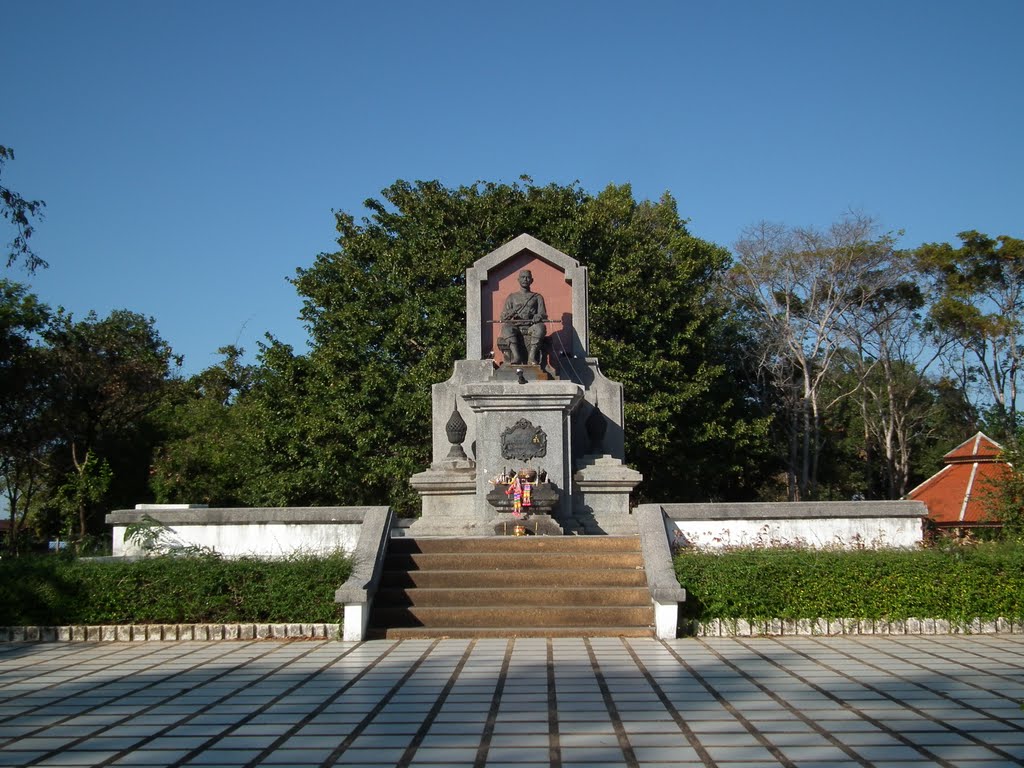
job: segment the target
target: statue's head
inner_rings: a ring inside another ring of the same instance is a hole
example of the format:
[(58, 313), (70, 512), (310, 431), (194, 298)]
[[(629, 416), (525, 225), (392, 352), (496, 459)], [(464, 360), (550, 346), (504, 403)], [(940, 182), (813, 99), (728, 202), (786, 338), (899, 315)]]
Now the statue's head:
[(533, 281), (532, 272), (528, 268), (520, 271), (518, 279), (520, 286), (525, 289), (529, 289), (529, 288)]

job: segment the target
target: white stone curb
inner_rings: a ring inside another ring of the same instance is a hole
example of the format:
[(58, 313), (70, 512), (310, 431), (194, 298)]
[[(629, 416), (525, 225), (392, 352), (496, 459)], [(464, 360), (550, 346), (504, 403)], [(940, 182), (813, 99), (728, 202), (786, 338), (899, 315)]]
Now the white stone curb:
[(342, 627), (341, 623), (301, 624), (297, 623), (281, 624), (243, 624), (198, 624), (71, 626), (22, 626), (0, 627), (0, 642), (132, 642), (155, 641), (234, 641), (303, 639), (308, 640), (337, 640), (341, 638)]
[(707, 622), (685, 621), (680, 624), (679, 636), (716, 637), (824, 636), (853, 635), (936, 635), (959, 634), (1024, 634), (1024, 618), (1009, 619), (1000, 617), (994, 620), (973, 619), (964, 623), (942, 619), (871, 620), (859, 619), (807, 619), (794, 621), (775, 619), (750, 622), (742, 619), (717, 619)]

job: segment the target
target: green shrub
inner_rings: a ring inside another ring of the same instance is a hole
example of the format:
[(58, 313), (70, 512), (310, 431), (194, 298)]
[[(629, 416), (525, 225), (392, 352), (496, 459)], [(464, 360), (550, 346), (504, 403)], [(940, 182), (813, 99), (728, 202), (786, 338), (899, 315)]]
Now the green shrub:
[(746, 620), (840, 618), (899, 620), (910, 618), (935, 618), (956, 621), (1024, 617), (1024, 546), (988, 544), (956, 549), (824, 551), (805, 549), (743, 549), (720, 553), (685, 551), (675, 557), (676, 576), (689, 595), (682, 607), (685, 617), (702, 621), (725, 618)]
[(299, 556), (282, 560), (226, 559), (211, 557), (157, 557), (125, 562), (74, 560), (58, 557), (25, 557), (0, 560), (0, 626), (32, 625), (51, 626), (78, 624), (239, 623), (340, 622), (341, 608), (334, 601), (334, 591), (347, 579), (351, 569), (350, 557), (341, 553), (325, 557)]

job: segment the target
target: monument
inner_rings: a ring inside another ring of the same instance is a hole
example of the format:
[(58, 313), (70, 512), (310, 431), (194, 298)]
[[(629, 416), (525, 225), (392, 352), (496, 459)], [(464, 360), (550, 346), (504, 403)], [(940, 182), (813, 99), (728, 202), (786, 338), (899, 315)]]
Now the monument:
[(525, 233), (476, 261), (466, 272), (466, 357), (456, 362), (452, 377), (432, 387), (432, 463), (428, 469), (413, 476), (410, 482), (422, 498), (422, 516), (408, 529), (412, 535), (579, 534), (629, 534), (637, 530), (629, 509), (629, 494), (643, 477), (624, 463), (622, 386), (601, 374), (597, 359), (588, 356), (588, 270), (575, 259)]

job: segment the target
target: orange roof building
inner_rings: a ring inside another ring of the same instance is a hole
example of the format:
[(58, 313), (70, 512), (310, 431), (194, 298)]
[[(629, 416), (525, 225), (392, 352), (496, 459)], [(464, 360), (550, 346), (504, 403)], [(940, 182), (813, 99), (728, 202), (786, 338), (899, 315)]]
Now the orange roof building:
[(986, 497), (993, 483), (1005, 476), (1008, 471), (1008, 464), (998, 459), (1003, 447), (981, 432), (978, 433), (943, 456), (945, 466), (937, 473), (912, 490), (908, 495), (909, 499), (924, 502), (929, 510), (929, 518), (940, 527), (975, 526), (993, 522), (989, 519)]

